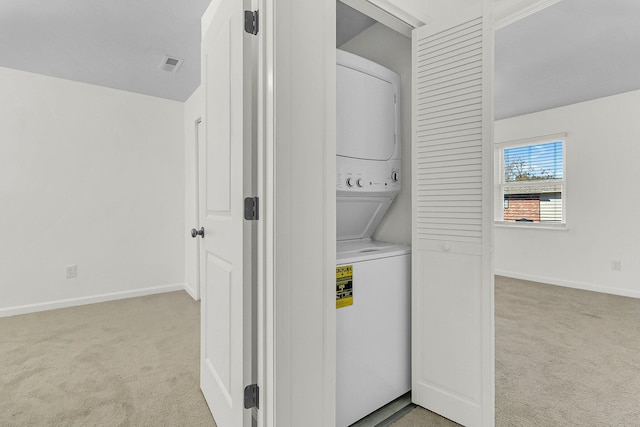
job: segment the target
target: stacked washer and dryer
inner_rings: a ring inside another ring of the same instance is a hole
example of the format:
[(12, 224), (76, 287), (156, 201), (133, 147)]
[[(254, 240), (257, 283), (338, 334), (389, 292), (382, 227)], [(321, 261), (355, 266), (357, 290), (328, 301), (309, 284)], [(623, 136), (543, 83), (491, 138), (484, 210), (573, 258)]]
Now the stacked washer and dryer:
[(410, 247), (371, 239), (373, 234), (401, 188), (400, 145), (400, 78), (398, 74), (364, 58), (339, 50), (337, 54), (337, 278), (337, 427), (346, 427), (409, 391), (411, 387), (410, 354)]

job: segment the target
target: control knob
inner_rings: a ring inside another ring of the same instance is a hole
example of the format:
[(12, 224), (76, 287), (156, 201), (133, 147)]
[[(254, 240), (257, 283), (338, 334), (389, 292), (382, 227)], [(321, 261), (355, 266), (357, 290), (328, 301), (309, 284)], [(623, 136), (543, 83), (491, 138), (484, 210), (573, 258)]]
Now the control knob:
[(348, 187), (352, 187), (353, 185), (353, 179), (350, 177), (349, 176), (346, 180), (346, 184)]
[(391, 178), (393, 182), (397, 182), (399, 179), (399, 175), (397, 171), (393, 171), (391, 175)]
[(356, 183), (358, 187), (363, 187), (363, 180), (360, 178), (359, 178)]

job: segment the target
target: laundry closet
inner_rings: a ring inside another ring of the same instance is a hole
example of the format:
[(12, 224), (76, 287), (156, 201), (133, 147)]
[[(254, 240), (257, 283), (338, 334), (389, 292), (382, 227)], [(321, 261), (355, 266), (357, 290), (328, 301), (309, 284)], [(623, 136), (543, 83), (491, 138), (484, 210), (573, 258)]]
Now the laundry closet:
[[(336, 286), (336, 333), (337, 343), (336, 396), (336, 427), (346, 427), (409, 392), (411, 388), (411, 78), (411, 39), (339, 2), (337, 6), (336, 99), (336, 209), (337, 213)], [(367, 28), (345, 42), (349, 34), (342, 34), (356, 27)]]
[[(203, 206), (211, 210), (204, 244), (210, 244), (202, 263), (211, 292), (203, 293), (202, 390), (220, 426), (250, 425), (253, 413), (263, 426), (348, 426), (409, 390), (412, 402), (465, 426), (494, 426), (493, 268), (491, 258), (493, 221), (492, 62), (491, 0), (340, 0), (374, 20), (336, 44), (337, 3), (307, 0), (259, 1), (257, 11), (254, 2), (216, 1), (203, 17), (203, 83), (205, 148), (203, 170), (215, 178)], [(338, 79), (338, 68), (362, 74), (366, 79)], [(387, 391), (381, 398), (369, 392)], [(343, 138), (350, 133), (365, 139)], [(255, 176), (256, 192), (249, 188)]]

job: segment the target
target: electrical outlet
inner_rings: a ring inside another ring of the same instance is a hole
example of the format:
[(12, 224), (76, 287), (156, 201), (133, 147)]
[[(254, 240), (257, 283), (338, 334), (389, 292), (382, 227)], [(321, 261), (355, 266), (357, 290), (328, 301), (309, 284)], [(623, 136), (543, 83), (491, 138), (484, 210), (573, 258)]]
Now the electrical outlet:
[(76, 278), (77, 276), (77, 265), (68, 265), (70, 266), (66, 266), (66, 278)]
[(621, 271), (621, 261), (619, 260), (612, 260), (611, 263), (611, 269), (614, 271)]

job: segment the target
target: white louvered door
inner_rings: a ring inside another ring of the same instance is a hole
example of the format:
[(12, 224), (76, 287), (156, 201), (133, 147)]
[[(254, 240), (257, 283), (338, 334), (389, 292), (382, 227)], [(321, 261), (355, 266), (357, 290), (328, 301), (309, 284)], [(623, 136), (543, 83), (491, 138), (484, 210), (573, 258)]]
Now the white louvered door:
[(490, 254), (492, 237), (492, 166), (491, 133), (492, 125), (490, 80), (492, 37), (482, 11), (478, 11), (447, 25), (427, 26), (413, 30), (413, 172), (412, 371), (413, 402), (467, 426), (490, 426), (494, 424), (493, 371), (493, 280)]

